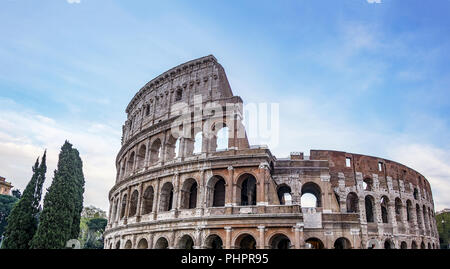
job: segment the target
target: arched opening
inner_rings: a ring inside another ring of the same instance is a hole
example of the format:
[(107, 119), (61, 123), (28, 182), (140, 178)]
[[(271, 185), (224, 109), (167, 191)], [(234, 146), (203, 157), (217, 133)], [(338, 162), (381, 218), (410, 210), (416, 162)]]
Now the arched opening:
[(143, 215), (151, 213), (153, 210), (154, 191), (153, 187), (151, 186), (150, 186), (145, 189), (143, 197), (142, 209)]
[(385, 223), (389, 223), (389, 219), (388, 208), (389, 199), (385, 196), (382, 196), (380, 206), (381, 204), (381, 208), (382, 222)]
[(420, 207), (417, 203), (416, 205), (416, 211), (417, 223), (420, 229), (421, 227), (422, 229), (422, 223), (421, 216)]
[(166, 150), (165, 159), (168, 160), (172, 160), (178, 157), (179, 155), (179, 149), (180, 139), (178, 138), (173, 137), (175, 136), (170, 135), (170, 137), (168, 138), (165, 146)]
[(256, 241), (253, 236), (252, 236), (249, 234), (241, 234), (236, 240), (236, 244), (234, 245), (238, 246), (239, 249), (256, 249)]
[(414, 241), (412, 241), (411, 245), (411, 249), (417, 249), (417, 243)]
[(115, 248), (118, 249), (120, 249), (120, 241), (117, 241), (116, 244)]
[(286, 235), (282, 234), (276, 234), (269, 240), (270, 248), (273, 249), (290, 249), (291, 247), (291, 242), (289, 238)]
[(194, 145), (193, 154), (198, 154), (202, 153), (203, 137), (203, 132), (198, 132), (195, 136), (194, 141)]
[(124, 177), (126, 173), (126, 168), (127, 160), (126, 158), (122, 161), (121, 172), (121, 177)]
[(426, 205), (423, 205), (422, 212), (424, 223), (424, 229), (427, 229), (428, 225), (427, 210), (425, 206)]
[(324, 249), (324, 245), (322, 241), (320, 239), (316, 238), (313, 237), (306, 240), (305, 243), (306, 243), (308, 248), (313, 249)]
[(127, 195), (125, 194), (122, 199), (121, 211), (120, 216), (121, 219), (125, 217), (125, 213), (127, 204)]
[(224, 150), (228, 149), (229, 135), (229, 129), (226, 125), (222, 123), (219, 123), (214, 126), (213, 127), (213, 133), (218, 129), (219, 129), (216, 134), (215, 134), (211, 140), (211, 151), (215, 151)]
[(395, 208), (396, 220), (397, 222), (401, 222), (402, 220), (402, 205), (403, 207), (401, 199), (397, 197), (395, 200)]
[(411, 212), (413, 210), (412, 206), (412, 202), (409, 200), (407, 200), (406, 205), (407, 221), (410, 222), (412, 221)]
[(334, 249), (351, 249), (352, 247), (350, 242), (347, 238), (343, 237), (339, 237), (334, 243)]
[(418, 200), (418, 192), (417, 188), (414, 188), (413, 195), (414, 199), (417, 200)]
[(384, 249), (393, 249), (394, 247), (394, 246), (391, 240), (390, 239), (386, 239), (384, 243)]
[(322, 206), (321, 197), (321, 190), (319, 186), (315, 183), (311, 182), (307, 182), (302, 186), (301, 193), (301, 206), (304, 207), (320, 207)]
[(432, 249), (435, 249), (435, 243), (432, 244)]
[(428, 243), (428, 249), (432, 249), (431, 245), (432, 244)]
[(374, 221), (374, 214), (373, 210), (374, 200), (372, 196), (369, 195), (365, 197), (365, 203), (366, 217), (366, 221), (369, 223), (373, 223)]
[(291, 189), (288, 185), (283, 184), (278, 187), (277, 190), (278, 197), (281, 205), (290, 205), (292, 204), (292, 200)]
[(190, 178), (184, 181), (183, 186), (181, 190), (181, 203), (180, 207), (184, 209), (191, 209), (196, 208), (197, 204), (197, 183), (195, 179)]
[(426, 249), (425, 244), (423, 241), (421, 244), (421, 249)]
[(142, 168), (145, 167), (145, 160), (146, 150), (147, 152), (146, 147), (145, 145), (141, 145), (141, 147), (139, 149), (137, 156), (137, 166), (138, 168)]
[(160, 202), (160, 206), (159, 211), (161, 212), (168, 211), (172, 209), (173, 201), (173, 187), (172, 183), (168, 182), (166, 182), (163, 186), (161, 190), (160, 197), (161, 195)]
[(117, 215), (119, 204), (119, 199), (118, 199), (114, 202), (113, 215), (112, 213), (112, 218), (111, 222), (115, 222), (117, 217)]
[(128, 240), (125, 245), (124, 248), (125, 249), (131, 249), (132, 248), (132, 244), (131, 240)]
[(128, 173), (134, 172), (133, 171), (134, 167), (135, 153), (134, 151), (133, 151), (130, 156), (127, 164)]
[(146, 239), (142, 238), (139, 242), (137, 248), (140, 249), (148, 249), (148, 243)]
[(137, 190), (134, 190), (131, 196), (130, 203), (129, 213), (129, 217), (135, 216), (137, 212), (137, 208), (138, 198), (139, 195)]
[(178, 246), (179, 249), (193, 249), (194, 245), (194, 242), (191, 236), (187, 235), (183, 235), (179, 241)]
[(167, 239), (163, 237), (161, 237), (156, 241), (155, 248), (156, 249), (168, 249), (168, 244), (169, 246)]
[(251, 205), (256, 205), (257, 193), (257, 191), (256, 180), (254, 176), (250, 174), (245, 174), (241, 176), (240, 177), (238, 181), (238, 188), (236, 189), (240, 189), (240, 205), (244, 206)]
[(370, 178), (365, 178), (363, 181), (363, 189), (366, 191), (372, 191), (373, 187), (373, 180)]
[(222, 177), (218, 176), (214, 176), (209, 179), (207, 186), (208, 190), (208, 206), (211, 207), (223, 207), (225, 204), (225, 197), (226, 193), (225, 188), (225, 181)]
[(161, 158), (161, 141), (158, 137), (152, 144), (150, 148), (150, 163), (153, 164), (157, 163)]
[(359, 211), (359, 205), (358, 207), (359, 199), (356, 193), (352, 192), (350, 192), (347, 196), (346, 200), (347, 212), (348, 213), (355, 213)]
[(221, 238), (217, 235), (212, 235), (208, 236), (205, 242), (205, 244), (207, 249), (222, 249), (223, 247), (223, 242)]
[(402, 241), (400, 245), (400, 248), (403, 249), (407, 249), (407, 243), (403, 241)]

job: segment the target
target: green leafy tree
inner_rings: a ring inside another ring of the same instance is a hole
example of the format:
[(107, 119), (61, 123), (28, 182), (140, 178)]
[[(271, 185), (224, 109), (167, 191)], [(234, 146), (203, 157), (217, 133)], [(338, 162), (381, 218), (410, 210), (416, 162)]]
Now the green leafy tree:
[(38, 224), (39, 205), (41, 198), (42, 190), (42, 186), (45, 180), (45, 174), (47, 170), (46, 163), (46, 153), (45, 151), (40, 166), (39, 163), (39, 159), (37, 159), (32, 169), (33, 171), (33, 175), (26, 188), (22, 196), (18, 202), (13, 208), (7, 220), (8, 224), (6, 228), (4, 241), (2, 244), (2, 248), (9, 249), (28, 249), (30, 241), (31, 241), (36, 231)]
[(59, 249), (64, 248), (67, 241), (74, 238), (78, 238), (80, 214), (82, 209), (84, 186), (84, 178), (82, 170), (82, 162), (78, 152), (67, 140), (61, 149), (58, 162), (57, 169), (54, 174), (53, 180), (44, 199), (43, 209), (40, 215), (40, 223), (31, 243), (31, 248), (38, 249)]
[(87, 240), (83, 247), (86, 249), (103, 249), (104, 247), (104, 242), (103, 235), (105, 228), (107, 224), (107, 219), (103, 218), (93, 218), (88, 221), (87, 224), (88, 227)]
[(3, 232), (4, 232), (7, 225), (7, 218), (9, 215), (14, 205), (18, 200), (16, 197), (7, 195), (0, 195), (0, 239)]
[(20, 199), (22, 194), (21, 195), (21, 191), (19, 189), (16, 189), (12, 190), (12, 196), (17, 197), (15, 198)]

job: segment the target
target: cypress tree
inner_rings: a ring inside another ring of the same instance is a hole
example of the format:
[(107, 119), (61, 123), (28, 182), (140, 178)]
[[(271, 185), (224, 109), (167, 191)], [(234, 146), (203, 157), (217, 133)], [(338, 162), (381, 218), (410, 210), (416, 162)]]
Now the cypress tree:
[(39, 205), (41, 198), (43, 184), (45, 180), (45, 174), (47, 169), (46, 164), (46, 153), (45, 151), (42, 160), (41, 165), (39, 165), (39, 157), (36, 161), (35, 165), (32, 167), (33, 175), (24, 192), (20, 200), (16, 203), (8, 217), (8, 225), (5, 232), (5, 238), (1, 248), (10, 249), (28, 249), (30, 241), (31, 241), (36, 231), (38, 224)]
[(57, 249), (64, 248), (66, 243), (69, 239), (73, 239), (72, 235), (80, 229), (72, 226), (79, 226), (79, 216), (77, 224), (76, 217), (79, 205), (83, 201), (78, 198), (83, 195), (84, 189), (84, 178), (82, 170), (82, 162), (76, 149), (75, 150), (67, 140), (61, 149), (58, 162), (57, 170), (55, 170), (53, 180), (44, 199), (43, 209), (40, 215), (40, 221), (36, 232), (31, 242), (31, 248), (38, 249)]

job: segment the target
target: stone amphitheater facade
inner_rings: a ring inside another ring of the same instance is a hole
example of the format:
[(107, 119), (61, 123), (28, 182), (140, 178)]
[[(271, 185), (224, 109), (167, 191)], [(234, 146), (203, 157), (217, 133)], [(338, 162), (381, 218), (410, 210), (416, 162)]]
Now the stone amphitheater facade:
[[(276, 158), (266, 146), (249, 146), (242, 120), (243, 104), (241, 97), (233, 95), (224, 70), (213, 55), (187, 62), (169, 70), (147, 83), (133, 98), (126, 109), (127, 119), (123, 127), (122, 145), (116, 159), (117, 175), (116, 182), (109, 194), (110, 207), (108, 224), (104, 236), (106, 249), (209, 248), (280, 249), (331, 248), (439, 248), (439, 243), (430, 183), (421, 174), (397, 162), (370, 156), (330, 150), (311, 150), (309, 156), (292, 152), (289, 158)], [(228, 146), (225, 150), (217, 150), (218, 131), (226, 127)], [(301, 197), (306, 194), (313, 195), (316, 200), (316, 207), (301, 207)], [(201, 141), (201, 149), (195, 151), (197, 136)]]

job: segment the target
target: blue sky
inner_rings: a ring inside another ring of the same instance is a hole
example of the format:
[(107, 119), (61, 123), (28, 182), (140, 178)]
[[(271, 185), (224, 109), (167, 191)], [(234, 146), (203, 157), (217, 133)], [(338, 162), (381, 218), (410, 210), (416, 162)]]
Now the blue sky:
[(135, 93), (148, 81), (170, 68), (197, 57), (213, 54), (224, 67), (235, 95), (241, 96), (246, 103), (268, 102), (280, 104), (280, 143), (270, 146), (276, 157), (285, 157), (292, 151), (303, 151), (307, 154), (310, 149), (331, 149), (373, 155), (398, 161), (412, 167), (426, 176), (432, 185), (436, 209), (450, 207), (450, 198), (446, 195), (450, 190), (450, 54), (450, 1), (383, 0), (379, 1), (356, 0), (326, 1), (301, 0), (293, 1), (156, 1), (83, 0), (79, 1), (56, 0), (47, 1), (5, 0), (0, 3), (0, 123), (0, 173), (22, 190), (30, 177), (33, 160), (48, 147), (50, 167), (46, 184), (51, 182), (60, 146), (68, 139), (80, 150), (85, 166), (86, 186), (85, 203), (108, 209), (107, 194), (115, 179), (114, 158), (120, 147), (121, 127), (126, 117), (124, 110)]

